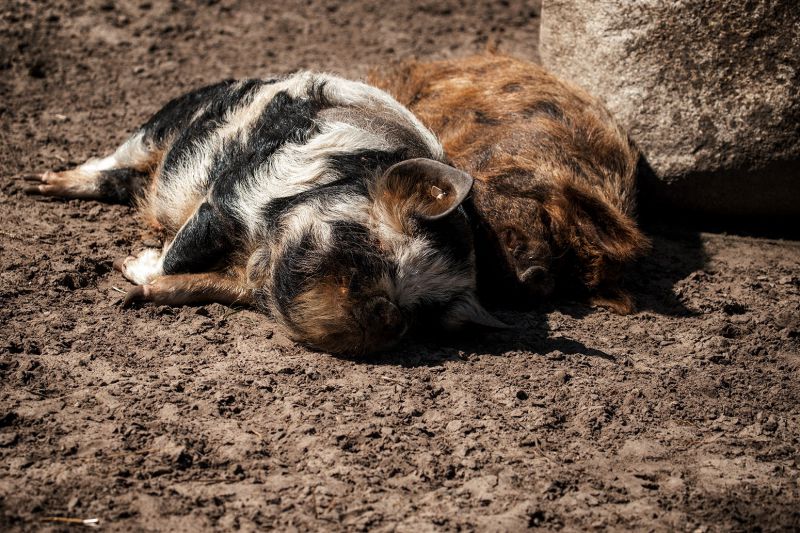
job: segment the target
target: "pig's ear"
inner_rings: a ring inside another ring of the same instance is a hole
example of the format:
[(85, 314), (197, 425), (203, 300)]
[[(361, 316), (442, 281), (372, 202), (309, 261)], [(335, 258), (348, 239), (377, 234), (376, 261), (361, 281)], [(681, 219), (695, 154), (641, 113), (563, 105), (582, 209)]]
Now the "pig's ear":
[(587, 267), (612, 261), (625, 263), (631, 261), (645, 253), (650, 247), (649, 240), (638, 228), (634, 219), (606, 200), (594, 190), (572, 184), (564, 184), (561, 189), (561, 194), (555, 194), (550, 202), (545, 204), (548, 214), (558, 236), (569, 235), (570, 245), (580, 258), (593, 258), (587, 261)]
[(375, 186), (374, 197), (376, 204), (381, 207), (384, 216), (404, 227), (406, 221), (413, 217), (425, 220), (435, 220), (445, 217), (456, 209), (464, 200), (470, 192), (473, 182), (472, 176), (451, 166), (430, 159), (418, 158), (404, 161), (391, 166), (378, 179)]
[(470, 294), (462, 297), (457, 300), (450, 305), (442, 318), (442, 324), (447, 330), (454, 331), (472, 325), (495, 329), (510, 329), (511, 327), (493, 316), (482, 306), (474, 295)]

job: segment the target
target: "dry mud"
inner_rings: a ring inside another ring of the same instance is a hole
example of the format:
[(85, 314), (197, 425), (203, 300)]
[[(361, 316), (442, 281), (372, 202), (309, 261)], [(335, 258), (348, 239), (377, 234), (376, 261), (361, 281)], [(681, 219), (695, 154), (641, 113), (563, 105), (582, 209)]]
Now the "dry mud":
[(227, 77), (261, 76), (303, 68), (326, 69), (358, 78), (371, 66), (404, 56), (445, 57), (481, 50), (490, 39), (506, 51), (536, 59), (537, 3), (478, 1), (463, 9), (456, 1), (406, 3), (109, 1), (8, 1), (0, 10), (0, 530), (69, 530), (47, 517), (98, 518), (105, 529), (122, 531), (222, 529), (520, 530), (526, 528), (673, 530), (780, 530), (800, 527), (800, 385), (800, 243), (651, 227), (654, 251), (629, 280), (641, 311), (625, 318), (563, 299), (525, 313), (499, 313), (517, 329), (481, 338), (446, 338), (409, 342), (386, 355), (358, 362), (313, 352), (289, 342), (269, 319), (252, 311), (219, 306), (119, 308), (126, 283), (110, 264), (151, 239), (129, 207), (25, 197), (14, 177), (26, 172), (70, 166), (110, 150), (164, 101), (196, 85)]

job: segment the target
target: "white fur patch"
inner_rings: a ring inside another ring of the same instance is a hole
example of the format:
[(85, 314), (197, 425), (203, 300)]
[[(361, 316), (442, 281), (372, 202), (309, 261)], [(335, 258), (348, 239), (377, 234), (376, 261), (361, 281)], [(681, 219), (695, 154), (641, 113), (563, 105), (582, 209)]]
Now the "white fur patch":
[(425, 239), (420, 237), (410, 239), (406, 242), (398, 241), (392, 252), (398, 265), (395, 284), (397, 301), (402, 306), (407, 306), (422, 302), (430, 302), (445, 301), (458, 293), (474, 289), (474, 279), (448, 260)]
[(122, 273), (125, 278), (137, 285), (144, 285), (149, 283), (159, 276), (163, 274), (163, 257), (161, 251), (153, 248), (143, 250), (137, 257), (129, 257), (124, 260), (122, 268)]
[(329, 75), (319, 76), (329, 82), (325, 86), (325, 94), (334, 104), (347, 106), (362, 107), (378, 106), (382, 109), (389, 110), (400, 120), (413, 128), (415, 132), (424, 142), (434, 159), (444, 160), (444, 151), (442, 145), (434, 134), (420, 122), (418, 118), (389, 94), (377, 88), (367, 84), (348, 80)]
[(93, 158), (88, 160), (78, 168), (83, 172), (89, 174), (95, 174), (102, 171), (123, 168), (135, 167), (147, 161), (149, 157), (149, 150), (143, 140), (143, 132), (137, 132), (116, 149), (112, 155), (102, 158)]
[(330, 226), (336, 222), (345, 222), (366, 223), (368, 214), (368, 201), (365, 197), (355, 196), (335, 202), (307, 202), (295, 207), (281, 219), (281, 229), (284, 235), (284, 242), (299, 242), (305, 234), (311, 233), (319, 243), (323, 245), (330, 242), (331, 231)]
[(349, 124), (337, 122), (320, 125), (320, 133), (304, 144), (287, 144), (275, 153), (269, 162), (255, 172), (251, 180), (237, 185), (237, 194), (240, 199), (236, 206), (239, 219), (253, 235), (263, 223), (261, 212), (263, 208), (272, 200), (295, 195), (329, 183), (340, 177), (336, 170), (328, 168), (328, 159), (334, 155), (362, 150), (391, 150), (395, 148), (382, 137)]
[(158, 220), (169, 221), (172, 226), (180, 226), (184, 221), (179, 218), (185, 211), (184, 207), (189, 204), (198, 203), (206, 194), (210, 178), (209, 173), (215, 154), (221, 151), (225, 142), (236, 138), (245, 143), (253, 123), (261, 116), (265, 108), (278, 92), (295, 87), (297, 81), (292, 78), (281, 82), (265, 85), (258, 89), (248, 104), (236, 106), (224, 117), (223, 124), (208, 136), (197, 140), (193, 148), (186, 153), (175, 167), (166, 170), (163, 177), (159, 178), (159, 185), (155, 195), (151, 200), (153, 203), (152, 210)]

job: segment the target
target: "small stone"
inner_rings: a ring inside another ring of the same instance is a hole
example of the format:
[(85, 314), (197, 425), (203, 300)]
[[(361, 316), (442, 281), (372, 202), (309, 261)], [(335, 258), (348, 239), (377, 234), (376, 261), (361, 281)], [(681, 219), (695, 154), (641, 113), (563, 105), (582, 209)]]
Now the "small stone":
[(516, 394), (517, 399), (522, 400), (522, 401), (527, 400), (529, 396), (527, 392), (523, 390), (519, 390)]
[(13, 432), (9, 433), (4, 433), (0, 434), (0, 447), (7, 447), (15, 444), (18, 438), (18, 434)]
[(167, 452), (169, 462), (181, 470), (184, 470), (190, 467), (193, 463), (193, 459), (191, 455), (184, 446), (175, 446)]
[(572, 377), (570, 374), (563, 370), (558, 370), (554, 375), (554, 380), (558, 383), (565, 383), (569, 382)]
[(81, 503), (79, 498), (76, 496), (72, 498), (71, 498), (67, 505), (67, 509), (69, 512), (73, 512), (77, 507), (80, 507)]
[(451, 420), (446, 426), (447, 431), (454, 432), (456, 432), (460, 430), (462, 426), (462, 422), (459, 420)]

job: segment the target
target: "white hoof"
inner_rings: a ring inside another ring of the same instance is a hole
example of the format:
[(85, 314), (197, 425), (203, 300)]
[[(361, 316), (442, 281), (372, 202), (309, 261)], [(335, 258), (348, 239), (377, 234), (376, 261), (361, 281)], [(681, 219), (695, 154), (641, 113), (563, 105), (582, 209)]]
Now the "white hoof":
[(161, 254), (160, 250), (151, 248), (143, 250), (137, 257), (128, 257), (123, 262), (121, 271), (124, 277), (135, 284), (140, 285), (148, 284), (157, 277), (163, 275), (162, 267)]

